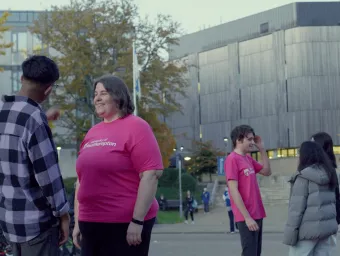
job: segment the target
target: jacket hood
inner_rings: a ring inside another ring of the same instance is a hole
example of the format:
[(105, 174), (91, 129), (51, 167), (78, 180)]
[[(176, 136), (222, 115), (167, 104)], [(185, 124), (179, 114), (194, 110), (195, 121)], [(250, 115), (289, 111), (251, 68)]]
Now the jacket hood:
[(294, 175), (292, 177), (290, 181), (290, 182), (294, 182), (299, 175), (300, 177), (313, 182), (319, 185), (326, 185), (330, 183), (330, 180), (326, 172), (322, 167), (315, 166), (311, 166), (304, 169), (300, 172), (298, 172)]

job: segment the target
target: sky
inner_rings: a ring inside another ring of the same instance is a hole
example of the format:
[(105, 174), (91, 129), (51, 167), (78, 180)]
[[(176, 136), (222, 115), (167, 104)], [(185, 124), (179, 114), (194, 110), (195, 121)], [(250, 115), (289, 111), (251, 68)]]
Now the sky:
[[(150, 18), (154, 18), (159, 13), (171, 15), (175, 21), (180, 22), (185, 33), (190, 33), (195, 32), (201, 29), (206, 28), (254, 14), (277, 7), (294, 2), (290, 0), (207, 0), (134, 0), (137, 5), (142, 16), (148, 15)], [(53, 4), (57, 3), (61, 5), (68, 4), (70, 0), (11, 0), (10, 1), (0, 0), (0, 10), (44, 10)], [(301, 2), (328, 2), (321, 0), (312, 0), (306, 1), (302, 0)]]

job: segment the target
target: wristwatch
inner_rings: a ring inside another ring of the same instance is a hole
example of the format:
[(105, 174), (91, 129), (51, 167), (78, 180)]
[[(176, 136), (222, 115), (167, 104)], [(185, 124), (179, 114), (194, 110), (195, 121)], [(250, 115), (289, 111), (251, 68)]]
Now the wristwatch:
[(131, 222), (136, 224), (139, 225), (144, 225), (144, 221), (137, 220), (133, 218), (132, 218)]

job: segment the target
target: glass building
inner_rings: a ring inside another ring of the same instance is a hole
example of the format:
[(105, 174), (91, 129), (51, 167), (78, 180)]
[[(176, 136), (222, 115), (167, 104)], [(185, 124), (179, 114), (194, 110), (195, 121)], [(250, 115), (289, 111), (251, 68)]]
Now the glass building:
[[(293, 156), (297, 154), (296, 149), (302, 141), (309, 139), (312, 134), (321, 131), (328, 132), (333, 138), (336, 145), (340, 145), (340, 99), (340, 31), (340, 2), (306, 2), (304, 3), (293, 3), (234, 21), (186, 35), (180, 38), (179, 45), (172, 46), (170, 56), (171, 60), (184, 59), (189, 62), (188, 76), (190, 83), (186, 98), (177, 98), (183, 107), (183, 113), (176, 113), (166, 120), (176, 136), (178, 144), (188, 148), (193, 148), (193, 140), (212, 141), (216, 147), (228, 151), (232, 150), (230, 140), (226, 147), (223, 138), (230, 135), (232, 128), (241, 124), (249, 124), (254, 128), (256, 133), (262, 136), (271, 158)], [(335, 147), (335, 152), (340, 154), (340, 147)]]
[[(17, 92), (20, 88), (20, 84), (21, 70), (20, 65), (31, 53), (39, 51), (44, 52), (42, 41), (38, 38), (30, 33), (28, 27), (32, 25), (34, 20), (36, 19), (41, 12), (29, 11), (11, 11), (6, 25), (10, 26), (10, 31), (4, 32), (4, 42), (13, 42), (13, 46), (10, 48), (5, 50), (5, 55), (0, 55), (0, 66), (5, 70), (0, 73), (0, 78), (1, 84), (0, 91), (0, 95), (7, 94), (11, 94)], [(4, 11), (0, 11), (1, 16)]]

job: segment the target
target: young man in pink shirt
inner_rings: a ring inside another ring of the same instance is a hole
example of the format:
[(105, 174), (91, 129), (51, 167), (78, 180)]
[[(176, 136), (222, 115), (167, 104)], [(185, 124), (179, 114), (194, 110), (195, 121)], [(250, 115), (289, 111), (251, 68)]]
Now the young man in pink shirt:
[[(231, 199), (231, 207), (240, 233), (242, 249), (242, 256), (260, 256), (262, 247), (262, 222), (266, 215), (261, 196), (256, 176), (258, 173), (265, 176), (271, 176), (271, 170), (268, 157), (262, 141), (260, 137), (255, 135), (254, 131), (249, 125), (242, 125), (234, 128), (231, 133), (231, 139), (233, 143), (234, 151), (226, 157), (225, 166), (225, 172)], [(249, 155), (256, 147), (260, 152), (262, 161), (262, 165), (256, 161)]]

